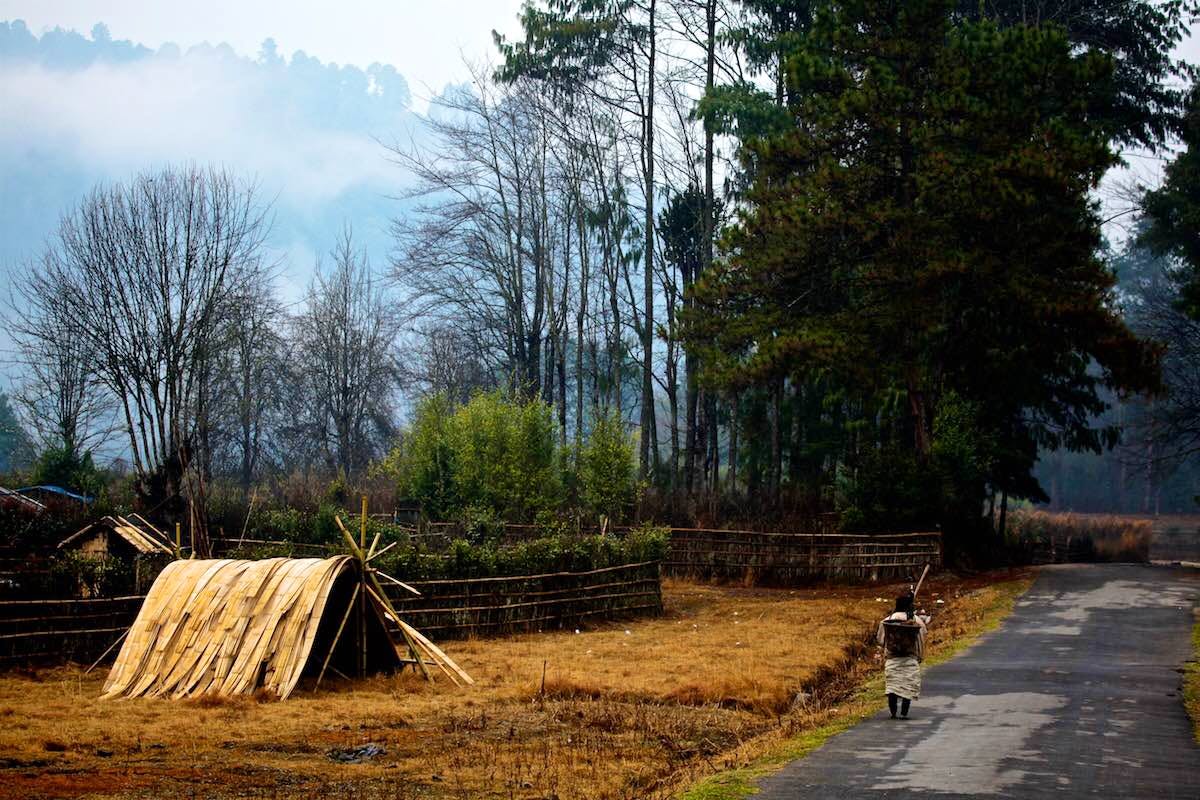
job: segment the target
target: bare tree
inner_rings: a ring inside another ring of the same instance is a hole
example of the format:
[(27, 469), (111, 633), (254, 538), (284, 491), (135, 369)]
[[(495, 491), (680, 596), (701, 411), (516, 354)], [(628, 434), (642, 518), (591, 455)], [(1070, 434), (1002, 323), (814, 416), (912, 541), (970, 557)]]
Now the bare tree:
[(663, 57), (658, 48), (661, 22), (658, 0), (632, 0), (616, 3), (527, 2), (521, 13), (526, 38), (513, 43), (494, 35), (506, 62), (496, 75), (505, 83), (532, 79), (546, 84), (573, 114), (585, 113), (581, 101), (602, 106), (621, 134), (622, 145), (632, 149), (640, 171), (641, 219), (639, 254), (644, 266), (639, 299), (628, 269), (621, 276), (629, 301), (630, 321), (641, 344), (640, 431), (639, 464), (643, 477), (655, 471), (658, 460), (654, 394), (655, 289), (654, 284), (656, 166), (657, 162), (655, 105), (658, 93), (657, 81)]
[[(14, 304), (9, 313), (9, 328), (15, 340), (23, 377), (14, 395), (15, 402), (43, 448), (60, 449), (71, 457), (78, 458), (103, 446), (114, 432), (114, 413), (116, 408), (111, 395), (100, 382), (95, 370), (94, 359), (78, 329), (79, 319), (60, 297), (35, 298), (30, 293), (31, 285), (23, 282), (17, 286), (21, 311)], [(38, 308), (33, 315), (24, 309)]]
[[(261, 269), (260, 248), (268, 225), (254, 187), (219, 169), (188, 167), (141, 174), (125, 183), (98, 187), (72, 212), (63, 218), (38, 270), (27, 277), (33, 318), (54, 318), (56, 302), (66, 305), (78, 323), (71, 326), (94, 365), (96, 375), (114, 394), (126, 433), (138, 491), (145, 503), (156, 506), (179, 496), (197, 447), (197, 424), (205, 415), (205, 384), (229, 294), (241, 292)], [(204, 529), (196, 531), (196, 550), (207, 551)]]
[(319, 264), (301, 312), (294, 320), (294, 335), (289, 356), (291, 368), (288, 414), (292, 441), (309, 447), (331, 467), (347, 475), (358, 475), (374, 456), (382, 452), (393, 431), (393, 408), (400, 371), (394, 348), (399, 331), (397, 316), (386, 295), (384, 283), (373, 274), (365, 252), (354, 249), (352, 231), (347, 226), (331, 254), (334, 266), (326, 273)]
[(212, 457), (222, 472), (235, 475), (244, 493), (249, 493), (254, 481), (271, 459), (274, 428), (279, 425), (283, 398), (285, 365), (283, 327), (285, 315), (268, 275), (264, 272), (259, 281), (247, 284), (242, 292), (229, 296), (213, 365), (213, 374), (209, 389), (212, 398), (207, 403)]
[(453, 328), (441, 327), (429, 327), (418, 332), (414, 348), (417, 357), (402, 365), (404, 384), (413, 387), (420, 395), (441, 394), (458, 402), (466, 402), (475, 391), (493, 388), (496, 384), (495, 375), (486, 367), (484, 355), (479, 351), (480, 337)]
[(394, 276), (408, 293), (410, 314), (435, 321), (437, 327), (480, 338), (480, 352), (492, 354), (494, 370), (508, 374), (514, 387), (531, 396), (538, 393), (554, 307), (554, 228), (550, 206), (547, 113), (537, 96), (521, 86), (497, 86), (477, 69), (471, 89), (439, 100), (442, 112), (428, 122), (436, 145), (424, 151), (393, 146), (394, 160), (411, 171), (418, 183), (408, 196), (421, 202), (415, 214), (394, 224), (400, 251), (394, 262)]
[(1179, 306), (1180, 288), (1184, 281), (1181, 268), (1166, 259), (1154, 259), (1146, 268), (1146, 275), (1127, 304), (1127, 314), (1138, 333), (1162, 344), (1166, 350), (1161, 363), (1165, 391), (1162, 397), (1130, 401), (1126, 423), (1131, 434), (1125, 438), (1124, 457), (1138, 462), (1149, 473), (1167, 470), (1200, 452), (1200, 321), (1187, 315)]

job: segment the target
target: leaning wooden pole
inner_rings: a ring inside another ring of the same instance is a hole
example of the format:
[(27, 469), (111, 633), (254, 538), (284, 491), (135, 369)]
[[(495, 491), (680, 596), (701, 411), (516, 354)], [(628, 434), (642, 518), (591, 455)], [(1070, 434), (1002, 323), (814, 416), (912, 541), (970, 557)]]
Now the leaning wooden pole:
[(913, 610), (916, 611), (916, 599), (924, 580), (931, 566), (927, 563), (924, 568), (922, 573), (913, 593)]
[(367, 497), (364, 493), (361, 502), (360, 533), (358, 554), (360, 583), (360, 613), (358, 664), (359, 677), (365, 677), (367, 669), (367, 599), (365, 591), (367, 587), (366, 580), (367, 563), (365, 554), (366, 542), (367, 514)]
[(361, 593), (361, 585), (355, 588), (350, 601), (342, 617), (329, 650), (323, 662), (313, 690), (315, 692), (320, 684), (333, 656), (335, 650), (340, 640), (348, 619), (355, 606), (358, 597)]
[[(382, 595), (383, 590), (374, 575), (373, 570), (366, 562), (365, 553), (360, 549), (353, 536), (341, 520), (340, 516), (335, 515), (335, 520), (351, 553), (360, 563), (360, 583), (363, 597), (369, 593), (368, 581), (374, 585)], [(398, 626), (412, 659), (425, 678), (432, 679), (427, 668), (419, 647), (403, 626)], [(395, 618), (400, 619), (392, 607), (391, 612)]]

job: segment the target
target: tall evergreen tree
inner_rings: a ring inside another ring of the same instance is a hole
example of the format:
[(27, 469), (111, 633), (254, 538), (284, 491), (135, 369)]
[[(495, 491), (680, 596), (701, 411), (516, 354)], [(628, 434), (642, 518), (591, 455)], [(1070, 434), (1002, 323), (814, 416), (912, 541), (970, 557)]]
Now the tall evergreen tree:
[(1184, 274), (1180, 276), (1179, 306), (1191, 319), (1200, 319), (1200, 89), (1194, 89), (1181, 136), (1185, 149), (1165, 170), (1163, 184), (1157, 189), (1146, 193), (1143, 205), (1146, 224), (1137, 240), (1158, 256), (1170, 256), (1183, 266)]
[(791, 377), (830, 376), (856, 399), (863, 422), (885, 420), (877, 435), (910, 453), (917, 473), (933, 471), (939, 458), (962, 458), (963, 446), (938, 446), (937, 438), (969, 440), (981, 470), (951, 470), (972, 476), (942, 497), (957, 509), (929, 509), (935, 514), (979, 514), (985, 481), (1018, 495), (1040, 495), (1029, 473), (1040, 445), (1099, 449), (1114, 433), (1093, 429), (1088, 420), (1105, 406), (1098, 393), (1103, 386), (1139, 391), (1156, 385), (1156, 352), (1129, 332), (1111, 303), (1112, 275), (1097, 256), (1100, 222), (1089, 193), (1117, 159), (1108, 144), (1116, 135), (1106, 111), (1114, 102), (1112, 61), (1099, 53), (1076, 53), (1064, 31), (1054, 26), (1001, 28), (992, 22), (959, 23), (951, 0), (852, 0), (820, 10), (810, 33), (787, 60), (790, 130), (745, 142), (746, 160), (756, 166), (746, 209), (727, 243), (732, 257), (699, 281), (690, 332), (717, 380), (767, 384)]
[(0, 475), (29, 465), (32, 455), (32, 443), (15, 412), (7, 394), (0, 392)]

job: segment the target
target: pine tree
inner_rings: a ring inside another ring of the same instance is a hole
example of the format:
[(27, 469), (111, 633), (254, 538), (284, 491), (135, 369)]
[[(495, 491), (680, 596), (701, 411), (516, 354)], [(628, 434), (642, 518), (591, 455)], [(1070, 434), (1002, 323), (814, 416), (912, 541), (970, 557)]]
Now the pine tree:
[(33, 451), (32, 441), (23, 427), (12, 406), (7, 394), (0, 392), (0, 475), (28, 466), (31, 460)]
[[(1040, 445), (1095, 449), (1112, 440), (1113, 432), (1093, 429), (1088, 418), (1102, 409), (1101, 386), (1138, 391), (1156, 385), (1155, 351), (1128, 331), (1112, 304), (1113, 277), (1098, 257), (1099, 219), (1089, 193), (1117, 158), (1108, 145), (1115, 135), (1104, 112), (1113, 102), (1113, 61), (1099, 53), (1076, 54), (1061, 28), (957, 22), (949, 0), (854, 0), (821, 9), (810, 33), (787, 60), (789, 130), (745, 141), (745, 161), (754, 166), (747, 207), (727, 243), (732, 258), (700, 280), (690, 333), (718, 381), (766, 384), (788, 378), (828, 377), (855, 398), (864, 422), (887, 421), (879, 431), (912, 454), (918, 469), (934, 470), (938, 418), (956, 420), (955, 438), (968, 419), (986, 474), (949, 494), (982, 500), (983, 479), (1012, 494), (1040, 495), (1029, 473)], [(954, 397), (955, 414), (938, 416), (947, 397)]]
[(1195, 88), (1182, 132), (1184, 151), (1166, 167), (1163, 184), (1157, 189), (1146, 193), (1143, 204), (1145, 219), (1148, 224), (1138, 237), (1138, 241), (1159, 256), (1171, 256), (1180, 262), (1186, 270), (1181, 286), (1179, 306), (1191, 319), (1200, 319), (1200, 90)]

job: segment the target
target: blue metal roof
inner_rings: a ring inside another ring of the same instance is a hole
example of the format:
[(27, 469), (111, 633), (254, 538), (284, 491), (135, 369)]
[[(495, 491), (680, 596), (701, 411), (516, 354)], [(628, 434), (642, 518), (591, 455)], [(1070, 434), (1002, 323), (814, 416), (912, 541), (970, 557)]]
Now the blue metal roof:
[(62, 496), (86, 504), (91, 504), (94, 498), (76, 493), (68, 490), (62, 487), (49, 485), (38, 485), (16, 489), (17, 492), (23, 494), (34, 491), (42, 491)]

